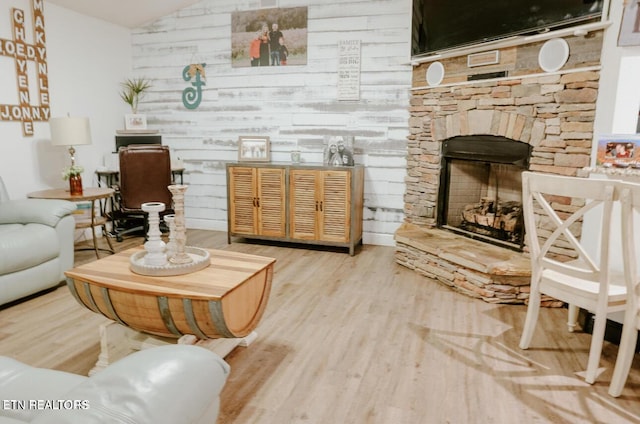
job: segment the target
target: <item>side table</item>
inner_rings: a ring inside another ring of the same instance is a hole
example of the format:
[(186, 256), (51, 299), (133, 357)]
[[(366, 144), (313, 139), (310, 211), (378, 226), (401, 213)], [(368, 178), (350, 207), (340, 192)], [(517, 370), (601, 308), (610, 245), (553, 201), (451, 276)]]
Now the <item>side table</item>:
[[(76, 221), (76, 229), (91, 228), (92, 233), (93, 247), (88, 250), (94, 250), (98, 259), (100, 258), (99, 254), (99, 250), (107, 251), (113, 254), (115, 252), (107, 232), (106, 225), (107, 221), (106, 217), (101, 214), (96, 214), (95, 205), (95, 200), (108, 199), (114, 195), (114, 190), (110, 188), (88, 188), (83, 188), (83, 195), (71, 195), (68, 189), (50, 189), (30, 193), (26, 196), (30, 198), (51, 199), (58, 199), (76, 202), (91, 201), (91, 208), (90, 219)], [(109, 246), (109, 249), (103, 249), (98, 247), (95, 227), (102, 226), (103, 234)]]

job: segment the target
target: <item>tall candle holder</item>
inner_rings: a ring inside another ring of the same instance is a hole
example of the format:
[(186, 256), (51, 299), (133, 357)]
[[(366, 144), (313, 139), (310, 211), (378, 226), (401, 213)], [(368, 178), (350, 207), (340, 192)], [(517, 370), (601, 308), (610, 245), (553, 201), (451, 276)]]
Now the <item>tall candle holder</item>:
[(166, 253), (169, 260), (176, 252), (176, 244), (175, 237), (176, 233), (175, 220), (175, 214), (167, 214), (163, 218), (169, 229), (169, 240), (166, 244)]
[(144, 245), (145, 249), (147, 253), (144, 257), (144, 261), (145, 265), (154, 266), (163, 266), (167, 264), (167, 256), (165, 252), (165, 243), (161, 238), (161, 232), (159, 226), (159, 213), (165, 210), (165, 204), (160, 202), (148, 202), (141, 205), (142, 210), (148, 213), (148, 222), (149, 228), (147, 236), (147, 240)]
[(193, 260), (186, 252), (186, 230), (184, 218), (184, 194), (189, 186), (185, 185), (170, 185), (168, 188), (173, 197), (175, 217), (174, 221), (175, 225), (175, 236), (176, 250), (170, 259), (170, 262), (174, 264), (186, 264), (192, 262)]

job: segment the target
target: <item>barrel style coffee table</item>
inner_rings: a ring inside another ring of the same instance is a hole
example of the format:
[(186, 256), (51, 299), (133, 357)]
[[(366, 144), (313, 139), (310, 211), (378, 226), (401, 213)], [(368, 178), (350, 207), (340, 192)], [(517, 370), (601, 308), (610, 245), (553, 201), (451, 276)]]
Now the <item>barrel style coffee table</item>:
[[(99, 361), (104, 366), (141, 347), (136, 345), (152, 345), (175, 342), (206, 344), (209, 339), (233, 339), (231, 346), (235, 347), (244, 341), (245, 345), (256, 336), (254, 331), (264, 312), (270, 293), (275, 259), (230, 251), (209, 250), (211, 263), (207, 268), (191, 273), (172, 276), (150, 276), (137, 274), (130, 270), (130, 257), (144, 248), (137, 247), (88, 263), (65, 272), (68, 287), (77, 301), (85, 307), (114, 321), (101, 328), (101, 357)], [(224, 356), (231, 349), (225, 348)]]

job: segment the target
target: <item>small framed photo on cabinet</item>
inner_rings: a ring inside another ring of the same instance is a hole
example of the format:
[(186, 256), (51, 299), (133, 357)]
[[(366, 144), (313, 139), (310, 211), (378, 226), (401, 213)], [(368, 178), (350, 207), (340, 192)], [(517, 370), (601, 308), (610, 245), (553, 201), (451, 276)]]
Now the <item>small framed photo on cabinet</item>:
[(147, 130), (147, 124), (146, 115), (140, 114), (126, 114), (125, 117), (125, 130)]
[(353, 147), (353, 143), (354, 137), (349, 135), (345, 136), (324, 136), (324, 164), (330, 166), (354, 166)]
[(240, 136), (238, 143), (238, 161), (257, 162), (270, 162), (270, 142), (269, 137), (263, 136)]

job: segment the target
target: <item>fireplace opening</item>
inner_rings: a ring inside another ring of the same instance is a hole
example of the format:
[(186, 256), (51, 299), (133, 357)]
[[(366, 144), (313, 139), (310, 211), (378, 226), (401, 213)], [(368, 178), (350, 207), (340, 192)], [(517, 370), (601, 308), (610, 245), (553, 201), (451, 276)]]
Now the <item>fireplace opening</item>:
[(524, 244), (524, 228), (522, 210), (521, 173), (528, 169), (531, 146), (525, 143), (499, 136), (479, 135), (454, 137), (444, 141), (442, 145), (442, 166), (438, 196), (437, 221), (438, 226), (469, 237), (516, 250), (521, 251)]

